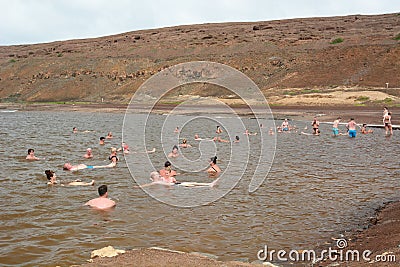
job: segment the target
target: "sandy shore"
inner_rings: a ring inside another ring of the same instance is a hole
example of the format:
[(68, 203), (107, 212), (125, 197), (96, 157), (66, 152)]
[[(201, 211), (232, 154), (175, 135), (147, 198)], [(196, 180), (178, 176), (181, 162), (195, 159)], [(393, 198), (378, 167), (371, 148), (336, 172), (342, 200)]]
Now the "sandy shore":
[(199, 267), (203, 266), (214, 267), (220, 267), (224, 266), (229, 267), (262, 266), (264, 265), (238, 262), (235, 261), (223, 262), (195, 253), (188, 253), (155, 249), (147, 248), (149, 249), (140, 249), (127, 251), (126, 253), (110, 258), (94, 258), (93, 262), (81, 265), (83, 267), (88, 267), (129, 266), (139, 266), (143, 267), (162, 266), (166, 267), (179, 266), (184, 266)]

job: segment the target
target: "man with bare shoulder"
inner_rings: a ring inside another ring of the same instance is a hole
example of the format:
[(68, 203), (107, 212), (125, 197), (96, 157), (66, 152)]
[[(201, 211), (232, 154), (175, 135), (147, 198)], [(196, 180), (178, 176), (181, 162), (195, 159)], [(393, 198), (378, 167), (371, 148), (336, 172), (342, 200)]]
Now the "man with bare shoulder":
[(108, 198), (107, 185), (101, 185), (98, 189), (99, 197), (91, 200), (84, 204), (91, 207), (97, 209), (103, 210), (112, 208), (116, 206), (116, 203), (112, 200)]

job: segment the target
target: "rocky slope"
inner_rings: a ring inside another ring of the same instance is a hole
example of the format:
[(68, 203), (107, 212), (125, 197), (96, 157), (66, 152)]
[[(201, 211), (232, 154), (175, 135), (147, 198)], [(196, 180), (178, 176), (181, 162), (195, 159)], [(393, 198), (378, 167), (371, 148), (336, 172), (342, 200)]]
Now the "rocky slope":
[[(400, 93), (396, 90), (400, 87), (400, 13), (370, 16), (356, 15), (342, 17), (314, 18), (245, 23), (202, 24), (138, 31), (93, 39), (75, 40), (32, 45), (0, 46), (0, 101), (5, 102), (30, 101), (66, 101), (101, 102), (102, 98), (107, 103), (128, 103), (135, 90), (151, 75), (174, 64), (197, 60), (213, 61), (226, 64), (241, 71), (250, 77), (260, 88), (270, 103), (280, 105), (303, 104), (322, 105), (327, 103), (334, 104), (341, 99), (346, 101), (339, 103), (354, 105), (375, 104), (398, 105)], [(228, 98), (231, 92), (210, 86), (198, 84), (193, 86), (178, 88), (171, 93), (170, 98), (179, 101), (179, 96), (190, 95), (210, 96)]]

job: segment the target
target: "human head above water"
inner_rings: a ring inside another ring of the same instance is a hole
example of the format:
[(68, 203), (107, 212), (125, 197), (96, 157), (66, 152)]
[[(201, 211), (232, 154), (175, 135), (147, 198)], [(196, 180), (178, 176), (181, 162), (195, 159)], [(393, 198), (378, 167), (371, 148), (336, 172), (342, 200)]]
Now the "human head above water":
[(34, 152), (34, 149), (28, 149), (28, 156), (29, 154)]
[(108, 188), (107, 190), (107, 185), (102, 185), (100, 186), (99, 186), (98, 190), (99, 196), (104, 196), (107, 192)]
[(172, 149), (173, 153), (175, 150), (177, 153), (178, 149), (178, 148), (175, 144)]
[(171, 166), (171, 162), (170, 161), (166, 161), (164, 165), (165, 168), (166, 166), (166, 168)]
[(210, 158), (210, 162), (214, 163), (212, 164), (217, 164), (217, 156), (212, 157)]
[(54, 171), (49, 170), (45, 170), (45, 174), (46, 174), (48, 180), (52, 180), (51, 179), (54, 175), (55, 174)]

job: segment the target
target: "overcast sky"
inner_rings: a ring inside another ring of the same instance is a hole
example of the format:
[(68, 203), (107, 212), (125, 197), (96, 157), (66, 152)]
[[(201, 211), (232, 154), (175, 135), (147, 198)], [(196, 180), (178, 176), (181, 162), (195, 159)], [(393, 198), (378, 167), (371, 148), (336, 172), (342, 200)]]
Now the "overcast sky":
[(49, 42), (53, 41), (104, 36), (136, 30), (156, 28), (170, 26), (216, 22), (263, 21), (293, 18), (332, 16), (360, 14), (373, 14), (396, 13), (400, 12), (400, 0), (394, 0), (257, 0), (168, 0), (164, 1), (158, 0), (57, 0), (0, 0), (0, 45), (25, 44)]

